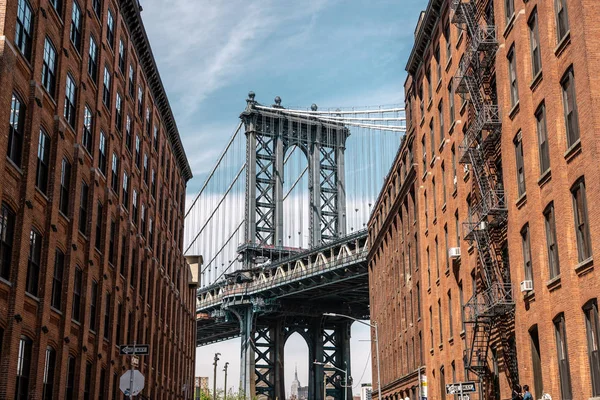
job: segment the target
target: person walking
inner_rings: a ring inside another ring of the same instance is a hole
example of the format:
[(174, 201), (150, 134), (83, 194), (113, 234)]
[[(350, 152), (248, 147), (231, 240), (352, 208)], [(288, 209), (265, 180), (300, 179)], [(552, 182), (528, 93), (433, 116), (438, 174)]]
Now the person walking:
[(529, 390), (529, 386), (528, 385), (524, 385), (523, 388), (524, 391), (523, 400), (534, 400), (532, 395)]

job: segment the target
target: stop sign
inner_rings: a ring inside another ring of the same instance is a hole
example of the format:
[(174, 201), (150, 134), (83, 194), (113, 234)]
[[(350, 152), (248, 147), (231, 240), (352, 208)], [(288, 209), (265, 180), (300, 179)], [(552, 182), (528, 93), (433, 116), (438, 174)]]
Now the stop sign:
[(126, 396), (130, 396), (130, 389), (131, 377), (133, 373), (133, 383), (131, 391), (131, 395), (134, 396), (138, 395), (143, 389), (145, 384), (145, 379), (141, 372), (137, 370), (128, 370), (121, 376), (120, 381), (120, 389)]

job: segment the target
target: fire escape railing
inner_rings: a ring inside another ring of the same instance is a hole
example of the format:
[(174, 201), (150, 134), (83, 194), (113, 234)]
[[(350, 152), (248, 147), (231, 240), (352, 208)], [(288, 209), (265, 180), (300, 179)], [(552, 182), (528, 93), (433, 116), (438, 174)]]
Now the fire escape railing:
[(493, 24), (480, 25), (475, 0), (450, 0), (453, 13), (452, 22), (467, 33), (467, 49), (457, 69), (454, 79), (455, 92), (470, 101), (471, 109), (468, 127), (463, 140), (459, 147), (460, 162), (470, 166), (472, 176), (471, 203), (467, 221), (463, 222), (464, 239), (475, 245), (478, 254), (479, 268), (475, 295), (465, 305), (465, 319), (469, 326), (464, 360), (466, 369), (483, 378), (488, 373), (487, 356), (493, 329), (514, 311), (514, 301), (507, 266), (503, 261), (500, 247), (494, 234), (502, 230), (506, 222), (507, 204), (501, 180), (496, 151), (501, 132), (501, 119), (499, 107), (490, 95), (491, 79), (495, 54), (498, 47), (496, 28)]

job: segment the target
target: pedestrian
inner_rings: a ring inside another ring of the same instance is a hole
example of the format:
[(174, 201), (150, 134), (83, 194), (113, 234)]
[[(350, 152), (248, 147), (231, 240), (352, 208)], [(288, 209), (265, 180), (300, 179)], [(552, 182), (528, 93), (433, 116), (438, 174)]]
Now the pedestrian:
[(512, 393), (511, 400), (523, 400), (523, 396), (521, 394), (521, 388), (519, 384), (515, 385), (512, 391)]
[(528, 385), (524, 385), (523, 387), (524, 391), (523, 400), (534, 400), (532, 395), (529, 391), (529, 387)]

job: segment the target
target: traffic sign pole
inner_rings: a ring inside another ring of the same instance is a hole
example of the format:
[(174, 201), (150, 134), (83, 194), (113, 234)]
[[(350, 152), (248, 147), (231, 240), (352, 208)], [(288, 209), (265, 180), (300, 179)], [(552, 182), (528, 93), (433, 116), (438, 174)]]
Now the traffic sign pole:
[(130, 382), (129, 399), (132, 400), (133, 398), (133, 382), (134, 372), (133, 357), (135, 356), (136, 342), (134, 339), (133, 348), (133, 353), (130, 357), (131, 370), (130, 375)]

